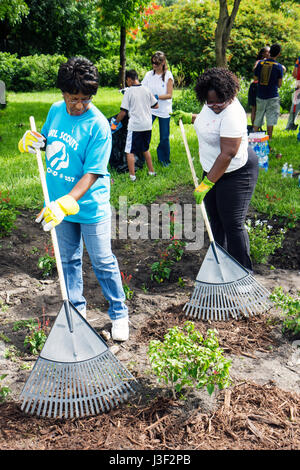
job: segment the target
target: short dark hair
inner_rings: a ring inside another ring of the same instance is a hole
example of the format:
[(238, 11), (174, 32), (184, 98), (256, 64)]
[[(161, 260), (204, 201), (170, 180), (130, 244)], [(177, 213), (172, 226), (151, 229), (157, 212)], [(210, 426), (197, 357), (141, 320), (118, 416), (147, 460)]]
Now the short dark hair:
[(137, 70), (132, 69), (125, 71), (125, 81), (128, 77), (129, 78), (135, 81), (136, 80), (138, 80), (138, 75), (136, 71)]
[(200, 103), (204, 103), (207, 99), (208, 91), (214, 90), (221, 101), (227, 101), (234, 98), (240, 88), (239, 82), (237, 76), (230, 71), (226, 68), (218, 67), (208, 69), (202, 74), (198, 77), (197, 82), (195, 89), (197, 98)]
[(72, 57), (67, 62), (60, 65), (57, 78), (57, 87), (63, 92), (74, 94), (82, 93), (85, 95), (96, 95), (99, 84), (99, 72), (93, 63), (85, 57)]
[(273, 44), (270, 49), (270, 55), (271, 57), (275, 57), (278, 56), (281, 51), (281, 46), (278, 44)]

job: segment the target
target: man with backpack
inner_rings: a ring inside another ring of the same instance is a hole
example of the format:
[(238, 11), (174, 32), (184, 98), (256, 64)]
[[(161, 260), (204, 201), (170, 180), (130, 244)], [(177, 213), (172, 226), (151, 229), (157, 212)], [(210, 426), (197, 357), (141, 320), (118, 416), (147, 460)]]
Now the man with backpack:
[(257, 105), (256, 117), (254, 124), (254, 132), (256, 132), (263, 126), (264, 117), (266, 117), (267, 125), (267, 131), (270, 140), (272, 137), (274, 127), (277, 123), (280, 113), (280, 102), (278, 90), (282, 84), (282, 80), (284, 71), (283, 65), (276, 61), (281, 52), (281, 46), (278, 44), (273, 44), (270, 49), (270, 58), (259, 62), (254, 71), (255, 78), (258, 80), (257, 97), (256, 101)]

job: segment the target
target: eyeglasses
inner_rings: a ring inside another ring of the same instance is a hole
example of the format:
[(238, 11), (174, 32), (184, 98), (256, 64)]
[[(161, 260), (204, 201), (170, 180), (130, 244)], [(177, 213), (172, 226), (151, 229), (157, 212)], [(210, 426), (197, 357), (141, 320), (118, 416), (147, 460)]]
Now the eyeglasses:
[(206, 101), (205, 103), (209, 108), (216, 107), (220, 108), (224, 106), (226, 103), (226, 101), (222, 103), (216, 103), (208, 104)]
[(84, 105), (85, 105), (89, 104), (92, 100), (92, 97), (91, 97), (88, 99), (73, 99), (69, 98), (64, 95), (65, 99), (66, 97), (67, 99), (70, 104), (75, 104), (73, 105), (80, 103)]
[(160, 62), (159, 62), (152, 60), (152, 65), (160, 65)]
[(80, 100), (73, 100), (69, 99), (69, 103), (73, 104), (77, 104), (80, 103), (84, 105), (85, 105), (89, 104), (92, 100), (93, 99), (84, 100), (78, 99)]

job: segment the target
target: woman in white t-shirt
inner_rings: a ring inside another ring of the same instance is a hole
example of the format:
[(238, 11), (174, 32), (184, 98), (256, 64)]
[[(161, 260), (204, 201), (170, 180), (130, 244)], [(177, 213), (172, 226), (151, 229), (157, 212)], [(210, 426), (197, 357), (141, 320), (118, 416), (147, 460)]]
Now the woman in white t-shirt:
[(172, 112), (172, 105), (173, 83), (174, 81), (172, 73), (168, 70), (166, 58), (164, 53), (160, 51), (156, 51), (151, 58), (152, 70), (147, 72), (142, 82), (142, 84), (148, 87), (153, 94), (158, 100), (158, 108), (152, 110), (152, 121), (154, 121), (157, 117), (159, 121), (160, 141), (157, 150), (158, 161), (164, 166), (169, 166), (170, 162), (170, 145), (169, 141), (170, 125), (170, 115)]
[(230, 70), (223, 68), (213, 68), (207, 70), (199, 76), (195, 90), (199, 102), (205, 104), (199, 114), (186, 113), (182, 111), (175, 111), (173, 115), (177, 124), (181, 118), (184, 124), (193, 123), (198, 137), (200, 162), (203, 169), (203, 180), (194, 193), (196, 202), (200, 204), (205, 196), (205, 203), (210, 220), (215, 241), (248, 270), (252, 272), (252, 267), (248, 234), (245, 228), (245, 221), (249, 205), (258, 177), (258, 159), (253, 150), (248, 146), (247, 127), (247, 119), (245, 111), (236, 97), (239, 89), (239, 83), (237, 78)]

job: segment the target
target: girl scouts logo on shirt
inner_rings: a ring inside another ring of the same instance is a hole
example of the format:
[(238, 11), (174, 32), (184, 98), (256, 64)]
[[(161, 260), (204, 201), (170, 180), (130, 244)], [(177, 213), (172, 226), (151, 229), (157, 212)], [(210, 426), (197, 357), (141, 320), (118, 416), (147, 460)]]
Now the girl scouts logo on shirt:
[(46, 152), (46, 156), (49, 163), (50, 167), (58, 171), (63, 168), (63, 169), (68, 168), (69, 164), (69, 155), (66, 150), (66, 144), (74, 150), (76, 151), (78, 147), (78, 143), (72, 136), (65, 132), (60, 132), (56, 129), (50, 129), (48, 134), (48, 138), (52, 136), (61, 140), (54, 140), (51, 144), (47, 145)]
[(46, 157), (49, 162), (51, 168), (56, 169), (56, 171), (60, 170), (62, 168), (68, 168), (69, 164), (69, 155), (66, 151), (66, 147), (64, 143), (60, 141), (54, 141), (54, 142), (48, 145), (47, 144), (46, 153)]

